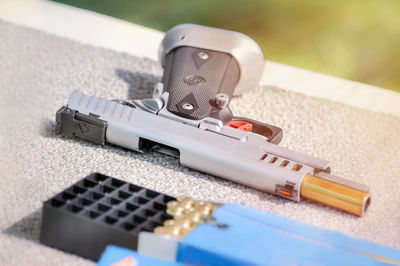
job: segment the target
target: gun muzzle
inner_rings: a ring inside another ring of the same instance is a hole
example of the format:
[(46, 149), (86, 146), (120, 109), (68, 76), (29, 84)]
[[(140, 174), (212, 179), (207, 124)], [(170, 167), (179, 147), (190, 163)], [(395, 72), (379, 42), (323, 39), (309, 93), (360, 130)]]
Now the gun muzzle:
[(326, 173), (319, 173), (315, 175), (307, 174), (304, 178), (301, 187), (301, 196), (342, 210), (362, 217), (368, 208), (370, 201), (370, 194), (367, 187)]

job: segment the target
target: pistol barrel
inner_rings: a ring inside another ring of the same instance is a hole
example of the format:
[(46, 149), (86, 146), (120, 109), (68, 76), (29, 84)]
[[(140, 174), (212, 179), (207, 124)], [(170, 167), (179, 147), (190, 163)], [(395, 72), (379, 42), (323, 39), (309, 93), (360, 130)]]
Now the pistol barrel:
[(370, 201), (370, 194), (366, 188), (352, 182), (347, 181), (343, 182), (343, 179), (325, 173), (325, 178), (317, 175), (306, 174), (302, 183), (300, 193), (304, 197), (345, 211), (362, 217), (368, 208)]

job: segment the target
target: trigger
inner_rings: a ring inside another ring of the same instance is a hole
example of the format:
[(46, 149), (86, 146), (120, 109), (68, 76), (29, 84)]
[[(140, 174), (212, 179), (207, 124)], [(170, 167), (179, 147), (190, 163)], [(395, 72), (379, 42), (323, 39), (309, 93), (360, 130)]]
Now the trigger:
[(248, 132), (252, 132), (253, 128), (253, 124), (248, 122), (242, 121), (231, 121), (224, 125), (237, 129)]

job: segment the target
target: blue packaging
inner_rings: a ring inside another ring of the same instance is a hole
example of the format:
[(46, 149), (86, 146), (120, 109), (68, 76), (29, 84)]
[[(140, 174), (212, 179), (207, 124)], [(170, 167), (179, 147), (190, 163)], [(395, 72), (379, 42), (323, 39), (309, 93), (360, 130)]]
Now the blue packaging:
[(400, 251), (363, 240), (351, 237), (341, 233), (301, 223), (282, 217), (239, 205), (235, 204), (224, 204), (212, 214), (217, 220), (230, 226), (225, 229), (205, 224), (201, 225), (182, 240), (178, 245), (177, 261), (188, 264), (203, 265), (384, 265), (400, 263)]
[(149, 257), (140, 255), (137, 251), (113, 245), (107, 246), (102, 255), (97, 263), (98, 266), (158, 266), (167, 266), (182, 265), (179, 263), (174, 263), (168, 262), (154, 258)]

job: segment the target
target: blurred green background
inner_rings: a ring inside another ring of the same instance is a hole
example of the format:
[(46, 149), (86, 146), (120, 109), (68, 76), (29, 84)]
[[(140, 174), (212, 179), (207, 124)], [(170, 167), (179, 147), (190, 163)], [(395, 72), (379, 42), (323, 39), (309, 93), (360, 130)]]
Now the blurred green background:
[(55, 0), (59, 2), (101, 13), (159, 30), (166, 31), (174, 25), (187, 22), (229, 29), (242, 32), (256, 40), (263, 50), (265, 58), (271, 60), (344, 78), (370, 84), (400, 92), (400, 0), (351, 0), (347, 1), (335, 0), (305, 0), (301, 1), (289, 0), (284, 1), (272, 0), (267, 1), (259, 0), (204, 0), (200, 1), (170, 0)]

